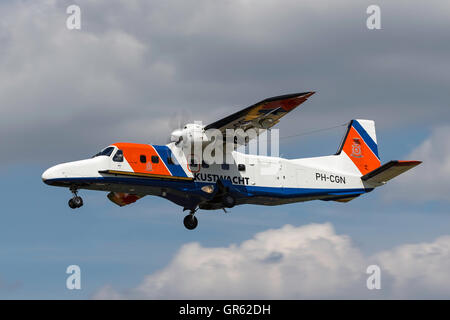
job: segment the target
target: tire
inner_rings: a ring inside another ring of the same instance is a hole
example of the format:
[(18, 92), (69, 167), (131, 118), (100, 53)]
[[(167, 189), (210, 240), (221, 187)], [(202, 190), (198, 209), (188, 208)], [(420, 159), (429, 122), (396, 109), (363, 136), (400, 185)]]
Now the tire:
[(69, 207), (73, 209), (76, 209), (77, 207), (73, 199), (70, 199), (68, 202)]
[(78, 197), (75, 197), (72, 199), (74, 204), (75, 204), (76, 208), (78, 208), (82, 206), (83, 206), (83, 201), (81, 197), (77, 196)]
[(236, 202), (235, 198), (229, 194), (227, 194), (223, 196), (222, 201), (223, 205), (228, 208), (231, 208), (235, 206)]
[(184, 219), (183, 221), (184, 225), (188, 230), (192, 230), (196, 228), (198, 224), (198, 221), (196, 217), (192, 215), (187, 215)]

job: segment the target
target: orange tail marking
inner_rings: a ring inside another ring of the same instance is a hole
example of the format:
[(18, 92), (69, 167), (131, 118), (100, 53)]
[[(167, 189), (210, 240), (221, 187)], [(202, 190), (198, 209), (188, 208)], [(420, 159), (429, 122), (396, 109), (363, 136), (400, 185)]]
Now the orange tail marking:
[(377, 156), (375, 155), (363, 139), (359, 134), (353, 126), (349, 130), (345, 143), (343, 147), (343, 151), (347, 154), (363, 175), (379, 167), (381, 163)]

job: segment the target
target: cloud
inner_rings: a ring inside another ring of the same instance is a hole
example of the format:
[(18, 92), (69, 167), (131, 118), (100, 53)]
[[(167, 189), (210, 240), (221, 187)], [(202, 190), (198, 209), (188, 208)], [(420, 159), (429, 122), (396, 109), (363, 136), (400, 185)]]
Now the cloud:
[(381, 269), (387, 273), (392, 280), (391, 287), (391, 294), (393, 298), (440, 298), (448, 299), (450, 295), (450, 236), (443, 236), (430, 243), (424, 243), (403, 245), (388, 251), (381, 252), (375, 256), (375, 260), (379, 261)]
[(450, 190), (450, 141), (448, 138), (450, 135), (450, 126), (447, 125), (434, 128), (430, 136), (420, 144), (406, 157), (407, 159), (424, 161), (423, 163), (406, 174), (402, 175), (401, 179), (396, 179), (390, 182), (390, 192), (385, 194), (386, 199), (407, 199), (414, 202), (423, 202), (435, 200), (450, 201), (448, 190)]
[[(272, 229), (257, 234), (251, 239), (238, 244), (220, 248), (206, 248), (197, 243), (190, 243), (182, 246), (168, 265), (161, 270), (148, 275), (137, 287), (119, 292), (111, 286), (102, 287), (93, 297), (97, 299), (126, 299), (130, 298), (147, 299), (298, 299), (321, 298), (423, 298), (431, 297), (448, 298), (450, 291), (450, 236), (440, 238), (433, 242), (402, 246), (379, 253), (371, 257), (364, 257), (347, 236), (336, 234), (331, 224), (314, 224), (298, 227), (287, 225), (279, 229)], [(381, 291), (368, 290), (366, 286), (366, 267), (372, 264), (380, 265), (382, 274)]]
[[(261, 1), (233, 0), (224, 2), (171, 0), (165, 1), (127, 1), (121, 0), (77, 1), (82, 11), (82, 30), (70, 31), (65, 28), (66, 7), (74, 1), (39, 1), (1, 2), (0, 19), (0, 131), (2, 152), (9, 155), (0, 159), (3, 163), (65, 161), (92, 154), (105, 145), (117, 141), (164, 143), (171, 129), (171, 119), (174, 113), (189, 110), (194, 120), (213, 121), (270, 96), (306, 90), (315, 90), (319, 92), (295, 118), (285, 120), (282, 129), (288, 134), (298, 132), (298, 123), (329, 126), (360, 117), (378, 119), (377, 126), (400, 127), (424, 122), (435, 124), (450, 118), (450, 111), (442, 101), (446, 101), (446, 88), (450, 67), (446, 59), (450, 50), (448, 11), (448, 5), (438, 1), (431, 3), (409, 2), (408, 7), (388, 1), (381, 1), (383, 31), (368, 31), (365, 26), (367, 4), (355, 0), (321, 3), (314, 1)], [(426, 15), (428, 23), (413, 23), (422, 20)]]

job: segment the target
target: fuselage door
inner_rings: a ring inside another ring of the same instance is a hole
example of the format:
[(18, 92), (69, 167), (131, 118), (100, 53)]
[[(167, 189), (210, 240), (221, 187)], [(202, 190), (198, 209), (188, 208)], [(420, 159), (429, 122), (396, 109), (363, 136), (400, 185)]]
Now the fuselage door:
[(291, 188), (296, 187), (296, 180), (295, 169), (292, 164), (291, 164), (287, 162), (280, 162), (280, 165), (279, 178), (283, 187), (286, 188)]
[(247, 156), (246, 159), (245, 164), (246, 162), (246, 174), (249, 179), (249, 185), (251, 186), (256, 185), (257, 166), (257, 162), (254, 156)]

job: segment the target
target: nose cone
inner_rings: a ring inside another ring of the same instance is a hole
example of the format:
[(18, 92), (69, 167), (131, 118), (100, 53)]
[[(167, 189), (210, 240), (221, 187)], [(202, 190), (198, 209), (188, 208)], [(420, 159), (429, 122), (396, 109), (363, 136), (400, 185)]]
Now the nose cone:
[(58, 186), (65, 186), (69, 185), (74, 182), (74, 178), (75, 179), (80, 182), (80, 179), (87, 178), (98, 177), (99, 175), (98, 171), (103, 170), (108, 167), (109, 161), (109, 157), (98, 157), (94, 158), (59, 164), (52, 167), (43, 172), (42, 177), (43, 182), (49, 185)]
[(62, 163), (64, 164), (59, 164), (52, 167), (51, 167), (44, 172), (43, 171), (42, 178), (43, 182), (49, 185), (54, 185), (58, 181), (62, 182), (60, 180), (68, 177), (68, 173), (70, 173), (70, 163)]
[(53, 179), (59, 178), (58, 177), (58, 173), (57, 175), (58, 170), (57, 169), (57, 165), (46, 170), (42, 175), (42, 179), (44, 183), (49, 184), (49, 182)]

